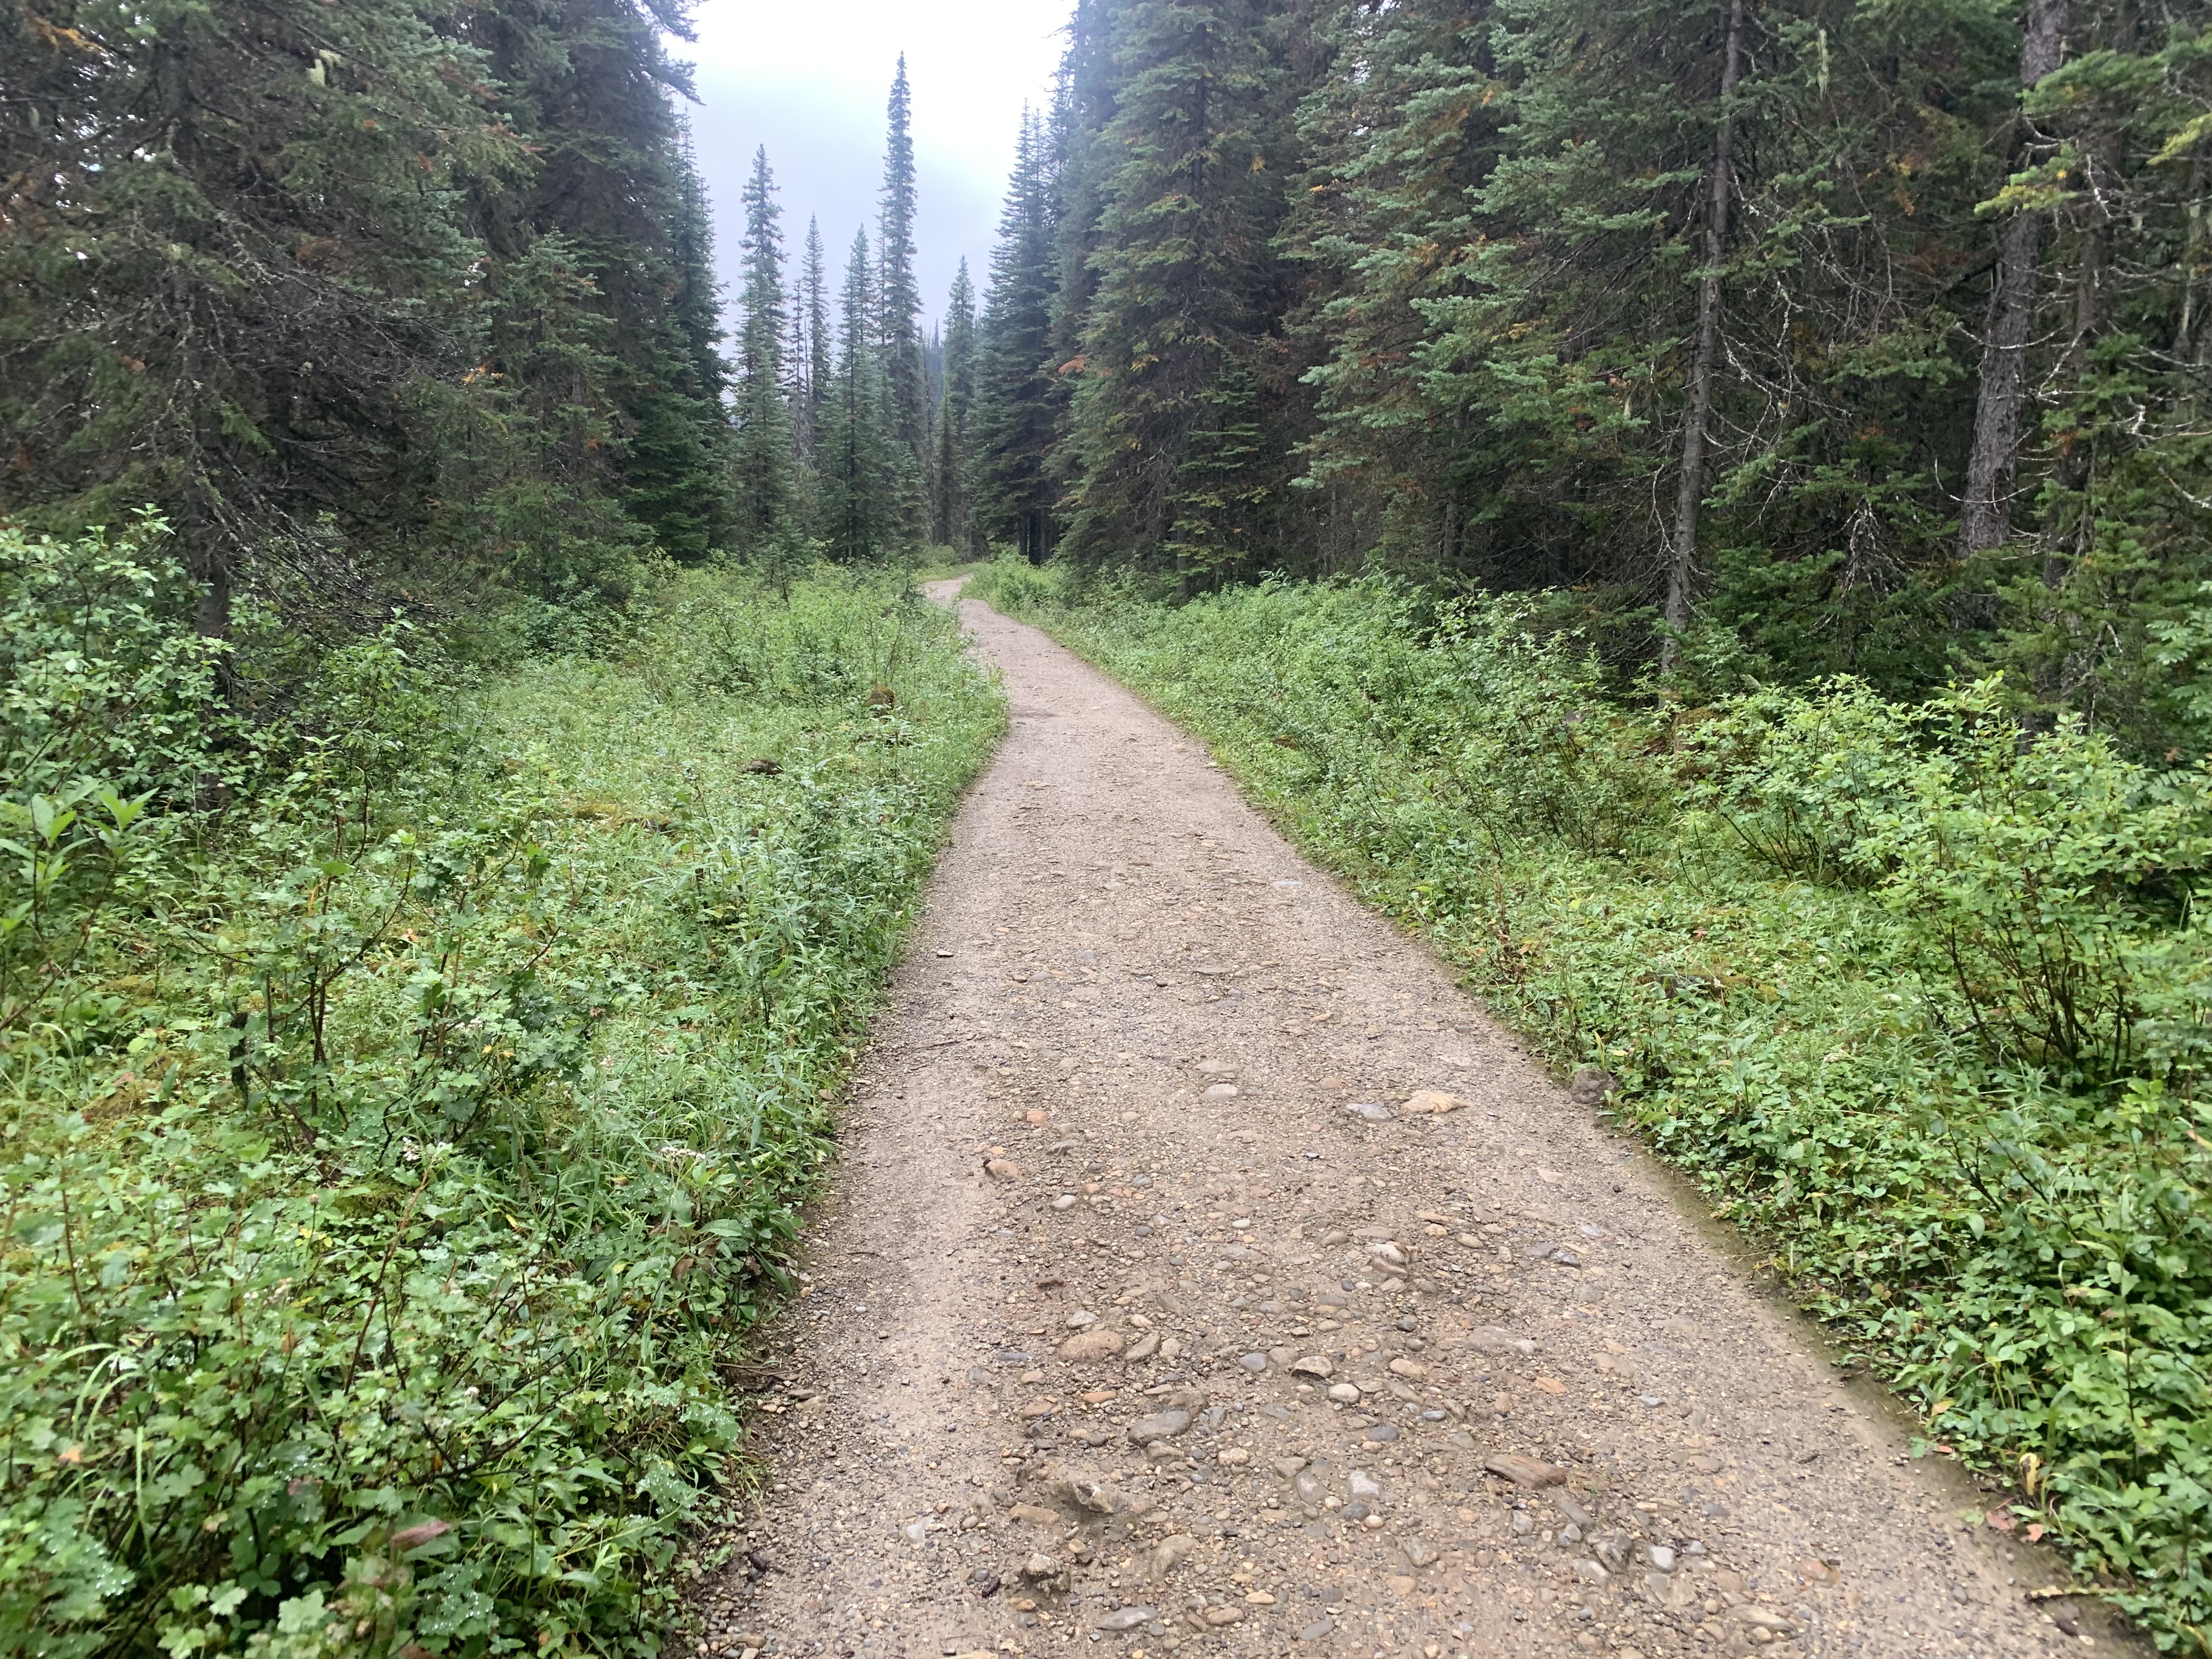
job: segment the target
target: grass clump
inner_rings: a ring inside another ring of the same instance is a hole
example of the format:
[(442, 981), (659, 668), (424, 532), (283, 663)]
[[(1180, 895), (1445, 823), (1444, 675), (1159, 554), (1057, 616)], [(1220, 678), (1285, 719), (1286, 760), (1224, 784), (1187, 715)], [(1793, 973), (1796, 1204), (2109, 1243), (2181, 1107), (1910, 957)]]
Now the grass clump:
[(2169, 1649), (2204, 1651), (2212, 1599), (2203, 1547), (2212, 1479), (2212, 1115), (2203, 1093), (2212, 1019), (2212, 957), (2203, 903), (2212, 857), (2212, 772), (2139, 763), (2082, 728), (2024, 732), (1990, 684), (1900, 706), (1848, 681), (1808, 691), (1762, 690), (1705, 708), (1622, 699), (1576, 641), (1540, 633), (1515, 600), (1436, 604), (1381, 582), (1261, 585), (1173, 607), (1116, 589), (1069, 590), (1054, 573), (1004, 562), (984, 571), (974, 592), (1047, 628), (1194, 730), (1310, 854), (1431, 940), (1501, 1016), (1535, 1036), (1559, 1065), (1601, 1065), (1622, 1081), (1616, 1107), (1771, 1251), (1806, 1301), (1920, 1407), (1932, 1446), (2009, 1484), (1990, 1522), (2058, 1538), (2099, 1585)]
[(951, 621), (894, 581), (811, 575), (780, 597), (727, 573), (671, 578), (587, 653), (471, 677), (403, 629), (322, 654), (273, 719), (185, 621), (190, 595), (152, 532), (128, 545), (0, 540), (0, 744), (8, 750), (0, 894), (0, 1649), (49, 1656), (654, 1653), (677, 1616), (671, 1562), (742, 1443), (737, 1365), (744, 1334), (782, 1284), (795, 1210), (831, 1150), (835, 1095), (961, 791), (1002, 728), (999, 694), (961, 655)]

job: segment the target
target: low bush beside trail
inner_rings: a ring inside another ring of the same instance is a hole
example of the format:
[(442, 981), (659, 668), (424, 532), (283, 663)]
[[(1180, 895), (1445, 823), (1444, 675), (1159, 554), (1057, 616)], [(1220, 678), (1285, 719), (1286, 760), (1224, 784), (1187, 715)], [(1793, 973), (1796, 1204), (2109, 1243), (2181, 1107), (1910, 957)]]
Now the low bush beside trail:
[(671, 1563), (717, 1486), (739, 1477), (741, 1342), (783, 1279), (796, 1209), (831, 1150), (836, 1095), (959, 793), (1001, 730), (1003, 704), (940, 612), (896, 581), (818, 574), (779, 594), (726, 572), (665, 577), (584, 652), (471, 674), (407, 629), (328, 650), (277, 691), (190, 629), (190, 593), (152, 532), (118, 545), (0, 538), (0, 1062), (7, 1094), (0, 1157), (0, 1650), (42, 1656), (653, 1654), (678, 1624)]
[(2212, 775), (2203, 761), (2143, 764), (2079, 727), (2025, 732), (1990, 684), (1903, 706), (1847, 681), (1807, 691), (1761, 690), (1699, 708), (1622, 696), (1574, 639), (1543, 634), (1511, 599), (1438, 603), (1383, 583), (1263, 584), (1175, 606), (1008, 562), (984, 569), (974, 593), (1044, 627), (1193, 729), (1310, 854), (1433, 942), (1501, 1016), (1537, 1038), (1560, 1066), (1600, 1066), (1620, 1080), (1613, 1106), (1765, 1248), (1802, 1297), (1922, 1410), (1931, 1451), (1960, 1457), (2005, 1485), (1986, 1524), (2062, 1541), (2080, 1568), (2169, 1649), (2206, 1651), (2212, 1589), (2204, 1553), (2212, 1495), (2212, 1114), (2202, 1095), (2212, 1030), (2212, 939), (2202, 903), (2212, 861)]

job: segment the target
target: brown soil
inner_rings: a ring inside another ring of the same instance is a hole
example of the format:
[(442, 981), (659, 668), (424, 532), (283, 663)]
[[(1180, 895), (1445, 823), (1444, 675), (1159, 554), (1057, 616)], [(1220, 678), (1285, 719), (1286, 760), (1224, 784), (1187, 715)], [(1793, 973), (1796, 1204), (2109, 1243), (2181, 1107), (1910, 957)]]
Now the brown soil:
[(1974, 1495), (1939, 1459), (1916, 1460), (1880, 1403), (1845, 1387), (1800, 1320), (1772, 1302), (1667, 1178), (1532, 1062), (1437, 962), (1297, 857), (1185, 736), (1037, 632), (969, 601), (964, 620), (1012, 696), (1013, 731), (961, 815), (846, 1118), (847, 1160), (810, 1233), (811, 1280), (781, 1326), (776, 1382), (755, 1434), (769, 1476), (726, 1568), (699, 1588), (707, 1651), (932, 1658), (951, 1654), (1677, 1655), (1790, 1648), (1817, 1654), (2010, 1656), (2118, 1646), (2095, 1608), (2027, 1595), (2056, 1565), (1960, 1516)]

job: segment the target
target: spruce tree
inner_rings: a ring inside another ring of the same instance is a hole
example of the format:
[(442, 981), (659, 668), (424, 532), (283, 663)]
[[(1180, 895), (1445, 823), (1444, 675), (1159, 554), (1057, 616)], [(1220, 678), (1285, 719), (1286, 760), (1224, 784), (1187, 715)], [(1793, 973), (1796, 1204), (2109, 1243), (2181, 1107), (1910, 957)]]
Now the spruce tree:
[[(1253, 0), (1142, 0), (1126, 14), (1125, 83), (1099, 149), (1117, 160), (1103, 187), (1096, 294), (1087, 312), (1062, 463), (1072, 479), (1066, 556), (1091, 565), (1124, 559), (1205, 581), (1245, 565), (1254, 548), (1267, 545), (1278, 464), (1264, 445), (1218, 444), (1202, 483), (1186, 471), (1194, 432), (1241, 429), (1244, 393), (1273, 324), (1271, 244), (1283, 207), (1282, 183), (1264, 138), (1279, 79), (1263, 32), (1267, 10)], [(1224, 471), (1232, 452), (1243, 471)]]
[(686, 373), (692, 344), (669, 312), (669, 297), (684, 288), (672, 231), (684, 222), (681, 131), (670, 97), (690, 94), (690, 72), (670, 59), (665, 40), (681, 13), (656, 11), (638, 0), (584, 0), (555, 9), (530, 0), (492, 0), (462, 13), (459, 27), (483, 55), (483, 72), (499, 88), (500, 112), (520, 128), (542, 134), (528, 171), (473, 198), (472, 223), (495, 260), (520, 258), (537, 237), (558, 234), (584, 260), (613, 327), (610, 347), (624, 368), (607, 456), (628, 507), (665, 550), (681, 558), (702, 557), (714, 545), (715, 504), (722, 499), (727, 453), (726, 411)]
[(917, 186), (911, 128), (911, 96), (905, 61), (901, 54), (887, 105), (887, 139), (877, 251), (878, 286), (874, 339), (884, 389), (883, 433), (892, 469), (890, 504), (894, 518), (885, 528), (889, 538), (902, 548), (917, 545), (928, 527), (927, 500), (929, 463), (927, 374), (920, 330), (921, 297), (916, 271)]
[(837, 360), (819, 447), (820, 534), (834, 558), (857, 563), (882, 551), (890, 526), (890, 482), (886, 476), (887, 447), (882, 434), (883, 384), (876, 352), (875, 278), (866, 232), (856, 233), (840, 296)]
[(830, 327), (825, 254), (817, 219), (810, 218), (790, 317), (791, 413), (796, 454), (804, 467), (814, 465), (821, 413), (836, 369)]
[(794, 532), (793, 442), (785, 374), (786, 307), (780, 204), (764, 146), (757, 151), (742, 198), (744, 214), (743, 313), (735, 415), (737, 424), (733, 480), (738, 503), (740, 544), (750, 556), (779, 562)]
[(977, 536), (999, 538), (1033, 562), (1043, 560), (1053, 544), (1052, 510), (1057, 491), (1049, 468), (1058, 412), (1050, 356), (1058, 271), (1055, 209), (1047, 135), (1034, 113), (1024, 111), (1013, 173), (1001, 212), (988, 294), (979, 328), (976, 399), (971, 426), (973, 514)]
[(1379, 546), (1397, 568), (1424, 573), (1455, 567), (1467, 542), (1461, 423), (1440, 408), (1417, 363), (1437, 300), (1469, 292), (1469, 250), (1480, 240), (1473, 195), (1498, 161), (1507, 104), (1491, 50), (1496, 9), (1461, 0), (1409, 0), (1385, 9), (1346, 8), (1333, 21), (1327, 45), (1334, 66), (1298, 115), (1305, 171), (1297, 181), (1283, 245), (1308, 273), (1310, 286), (1291, 321), (1318, 405), (1301, 492), (1326, 500), (1328, 526), (1313, 552), (1322, 571), (1358, 566)]
[(932, 539), (964, 558), (975, 556), (980, 550), (974, 532), (970, 477), (971, 417), (975, 394), (977, 320), (974, 287), (963, 258), (948, 298), (942, 349), (943, 392), (937, 424), (936, 514)]
[(370, 0), (332, 12), (311, 0), (243, 0), (214, 9), (159, 3), (127, 16), (68, 5), (0, 10), (0, 514), (58, 529), (120, 522), (147, 504), (166, 514), (204, 591), (200, 625), (211, 635), (228, 631), (234, 588), (276, 574), (337, 597), (356, 589), (355, 550), (421, 534), (436, 492), (417, 390), (459, 380), (468, 367), (464, 305), (475, 247), (449, 213), (465, 149), (487, 168), (526, 167), (522, 136), (506, 130), (465, 47), (438, 39), (433, 9), (406, 0)]

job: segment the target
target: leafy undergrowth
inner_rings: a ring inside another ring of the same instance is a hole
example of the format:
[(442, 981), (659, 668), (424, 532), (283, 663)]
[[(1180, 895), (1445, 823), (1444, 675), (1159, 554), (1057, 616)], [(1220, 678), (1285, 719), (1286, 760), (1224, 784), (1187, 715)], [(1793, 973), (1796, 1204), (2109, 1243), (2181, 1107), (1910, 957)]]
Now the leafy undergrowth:
[(295, 680), (283, 718), (225, 716), (215, 696), (217, 655), (191, 635), (187, 592), (155, 545), (63, 546), (0, 538), (0, 735), (7, 748), (0, 955), (7, 1113), (0, 1147), (0, 1650), (46, 1656), (652, 1654), (678, 1622), (669, 1567), (684, 1532), (739, 1468), (735, 1368), (745, 1332), (781, 1285), (795, 1209), (830, 1152), (835, 1094), (957, 798), (1000, 731), (1003, 705), (939, 613), (893, 582), (818, 575), (780, 598), (726, 574), (679, 577), (586, 653), (470, 679), (403, 631), (333, 652)]
[(2212, 1595), (2204, 1555), (2212, 1437), (2205, 1375), (2212, 1358), (2212, 1116), (2198, 1098), (2212, 1017), (2212, 957), (2198, 901), (2212, 858), (2212, 777), (2142, 768), (2078, 730), (2025, 739), (1988, 686), (1903, 708), (1847, 683), (1688, 711), (1623, 704), (1572, 641), (1540, 637), (1507, 600), (1437, 606), (1380, 584), (1263, 585), (1175, 608), (1004, 562), (981, 573), (975, 594), (1042, 625), (1194, 730), (1310, 854), (1432, 940), (1496, 1011), (1569, 1064), (1602, 1065), (1622, 1082), (1616, 1107), (1767, 1248), (1812, 1306), (1923, 1409), (1933, 1446), (2010, 1484), (1990, 1524), (2057, 1537), (2082, 1571), (2169, 1648), (2204, 1652)]

